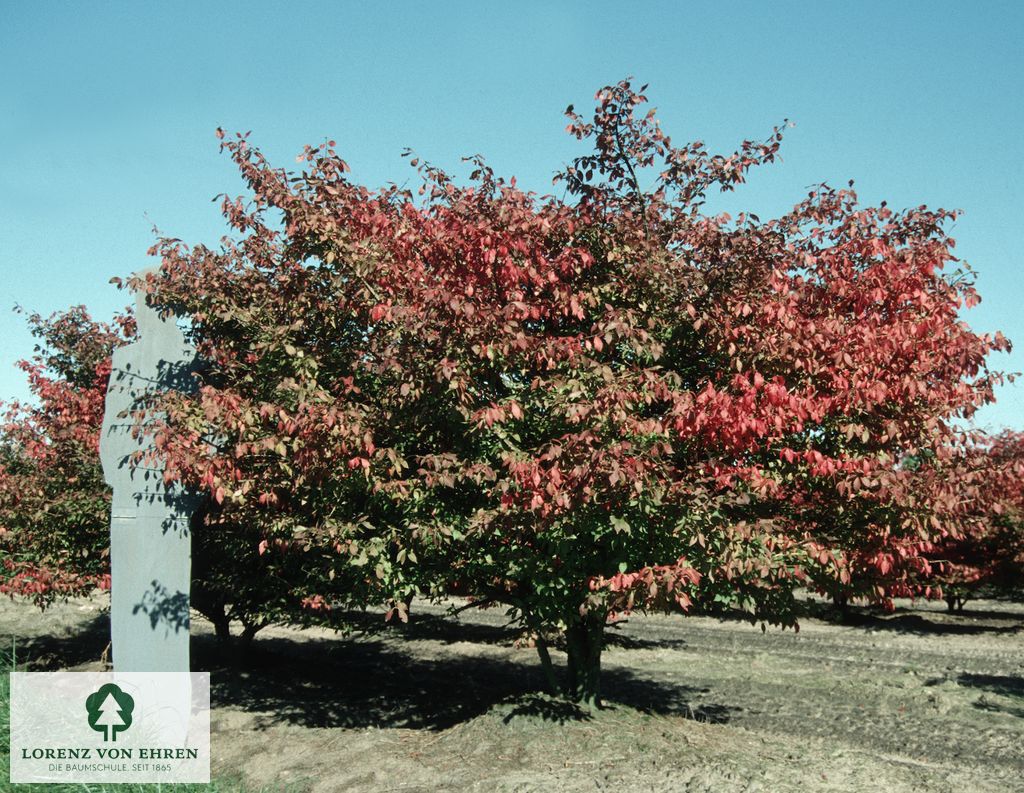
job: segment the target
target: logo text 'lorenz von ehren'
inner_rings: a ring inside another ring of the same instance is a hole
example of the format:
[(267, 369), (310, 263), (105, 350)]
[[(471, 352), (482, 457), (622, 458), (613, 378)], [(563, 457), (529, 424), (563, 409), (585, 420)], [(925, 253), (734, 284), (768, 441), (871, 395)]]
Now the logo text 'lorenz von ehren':
[(104, 741), (116, 741), (117, 733), (125, 731), (131, 726), (135, 700), (114, 683), (104, 685), (87, 697), (85, 705), (88, 715), (88, 722), (91, 729), (104, 733)]
[[(62, 789), (86, 790), (107, 783), (147, 784), (210, 783), (209, 673), (153, 672), (9, 672), (10, 730), (5, 730), (11, 783), (59, 783)], [(0, 779), (0, 789), (7, 790), (7, 785)]]

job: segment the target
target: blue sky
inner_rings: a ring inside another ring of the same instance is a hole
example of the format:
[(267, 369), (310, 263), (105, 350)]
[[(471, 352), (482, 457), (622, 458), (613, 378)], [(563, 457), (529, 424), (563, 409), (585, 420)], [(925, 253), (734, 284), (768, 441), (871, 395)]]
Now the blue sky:
[[(225, 230), (212, 197), (242, 191), (240, 181), (218, 149), (214, 129), (252, 130), (252, 140), (280, 165), (291, 166), (303, 145), (334, 138), (357, 178), (370, 186), (409, 179), (411, 171), (399, 154), (407, 145), (435, 164), (457, 169), (461, 155), (483, 152), (497, 171), (540, 193), (549, 190), (551, 174), (580, 149), (563, 131), (565, 105), (587, 108), (595, 89), (631, 74), (644, 83), (665, 127), (677, 142), (699, 138), (724, 151), (745, 137), (762, 138), (784, 117), (796, 121), (783, 146), (783, 162), (761, 170), (727, 203), (765, 216), (784, 212), (814, 183), (856, 181), (862, 200), (904, 206), (923, 204), (966, 210), (953, 230), (959, 252), (978, 272), (983, 304), (964, 317), (978, 331), (1002, 330), (1019, 344), (1016, 352), (992, 359), (997, 369), (1024, 371), (1024, 317), (1021, 313), (1024, 181), (1020, 142), (1024, 137), (1024, 3), (1013, 2), (532, 3), (370, 3), (168, 2), (40, 3), (0, 1), (0, 399), (28, 394), (14, 361), (31, 353), (32, 340), (10, 307), (17, 303), (43, 314), (81, 302), (103, 319), (128, 301), (107, 281), (147, 265), (153, 227), (191, 242), (215, 243)], [(1024, 382), (1001, 390), (998, 403), (979, 414), (982, 426), (1024, 428)]]

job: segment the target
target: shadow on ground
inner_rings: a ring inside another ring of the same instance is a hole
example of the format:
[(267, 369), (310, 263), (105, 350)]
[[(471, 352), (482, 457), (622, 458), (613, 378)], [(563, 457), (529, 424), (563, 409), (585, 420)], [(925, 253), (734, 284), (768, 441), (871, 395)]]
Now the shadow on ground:
[(378, 612), (348, 611), (338, 613), (338, 624), (347, 631), (357, 632), (366, 636), (382, 635), (388, 637), (403, 636), (408, 639), (437, 641), (447, 644), (462, 642), (508, 646), (522, 631), (505, 624), (506, 620), (499, 618), (500, 612), (490, 608), (489, 612), (497, 619), (494, 623), (478, 622), (464, 622), (453, 617), (424, 613), (414, 613), (408, 623), (386, 622)]
[[(982, 694), (974, 704), (975, 708), (991, 712), (1002, 712), (1024, 719), (1024, 678), (1012, 676), (963, 673), (956, 678), (957, 685), (982, 690)], [(989, 699), (985, 694), (994, 694), (1000, 697), (1010, 699), (1014, 704), (1009, 704)]]
[(109, 613), (100, 613), (68, 634), (60, 636), (42, 635), (17, 638), (14, 642), (14, 651), (18, 667), (24, 666), (32, 671), (57, 671), (81, 666), (87, 664), (98, 664), (110, 641), (110, 624)]
[(655, 638), (625, 634), (612, 628), (605, 631), (605, 646), (631, 650), (656, 649), (684, 649), (691, 645), (686, 639), (661, 637)]
[(1024, 678), (1013, 676), (978, 674), (964, 672), (957, 677), (957, 683), (962, 686), (976, 688), (1004, 696), (1015, 697), (1024, 701)]
[[(256, 640), (243, 664), (228, 664), (212, 636), (196, 637), (193, 642), (194, 667), (212, 670), (212, 705), (240, 708), (262, 714), (261, 727), (284, 723), (308, 727), (377, 727), (443, 730), (477, 717), (502, 703), (511, 707), (506, 718), (524, 716), (559, 722), (587, 718), (587, 712), (552, 698), (538, 696), (546, 684), (536, 655), (523, 650), (523, 661), (490, 657), (482, 653), (446, 652), (444, 648), (430, 648), (431, 657), (424, 657), (423, 646), (375, 635), (301, 641), (275, 637)], [(604, 698), (610, 705), (624, 705), (645, 713), (680, 716), (707, 722), (725, 723), (738, 708), (712, 704), (691, 705), (697, 695), (707, 695), (710, 690), (645, 679), (619, 667), (603, 671)], [(505, 629), (424, 615), (399, 631), (407, 638), (430, 638), (450, 645), (458, 642), (508, 645), (515, 633)]]
[(895, 613), (887, 613), (878, 608), (861, 606), (849, 606), (841, 610), (831, 606), (820, 605), (809, 610), (811, 616), (830, 623), (876, 631), (887, 631), (924, 636), (952, 635), (965, 636), (988, 634), (1014, 634), (1024, 631), (1024, 614), (1008, 612), (985, 611), (950, 614), (946, 612), (910, 612), (898, 609)]

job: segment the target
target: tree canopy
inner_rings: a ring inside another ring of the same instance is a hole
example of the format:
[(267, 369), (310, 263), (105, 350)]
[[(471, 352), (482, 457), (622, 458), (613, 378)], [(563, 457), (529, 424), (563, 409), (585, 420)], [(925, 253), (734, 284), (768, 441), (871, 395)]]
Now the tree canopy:
[[(841, 589), (867, 557), (883, 577), (861, 594), (878, 599), (909, 592), (934, 538), (958, 535), (971, 510), (949, 475), (968, 436), (956, 423), (990, 400), (999, 376), (986, 369), (986, 354), (1009, 346), (1003, 337), (975, 334), (958, 315), (979, 299), (945, 229), (955, 211), (861, 206), (853, 189), (820, 185), (779, 219), (704, 213), (709, 191), (736, 189), (750, 168), (775, 160), (785, 128), (727, 155), (712, 155), (700, 142), (675, 147), (639, 91), (625, 81), (601, 90), (591, 119), (568, 109), (569, 132), (593, 148), (555, 176), (563, 197), (527, 193), (473, 156), (468, 184), (409, 154), (422, 185), (371, 190), (352, 181), (332, 142), (305, 149), (299, 174), (273, 168), (243, 134), (222, 142), (249, 186), (251, 195), (221, 201), (232, 234), (218, 251), (164, 238), (151, 251), (162, 259), (159, 273), (140, 284), (153, 301), (188, 313), (192, 336), (208, 364), (196, 396), (171, 395), (161, 442), (171, 476), (205, 488), (218, 506), (206, 517), (212, 526), (237, 527), (268, 575), (288, 572), (289, 597), (315, 612), (343, 603), (389, 602), (402, 617), (408, 596), (458, 593), (506, 606), (546, 653), (547, 637), (563, 631), (568, 651), (567, 692), (576, 699), (597, 699), (602, 628), (610, 616), (636, 609), (740, 608), (754, 620), (793, 625), (795, 588)], [(224, 440), (211, 454), (209, 436)]]
[(111, 351), (134, 335), (134, 321), (126, 314), (111, 324), (95, 322), (84, 307), (77, 306), (47, 318), (32, 314), (26, 319), (38, 341), (33, 358), (20, 362), (28, 378), (33, 402), (4, 404), (0, 431), (0, 593), (29, 596), (43, 606), (58, 598), (86, 593), (97, 587), (109, 588), (109, 523), (110, 497), (99, 465), (98, 446)]

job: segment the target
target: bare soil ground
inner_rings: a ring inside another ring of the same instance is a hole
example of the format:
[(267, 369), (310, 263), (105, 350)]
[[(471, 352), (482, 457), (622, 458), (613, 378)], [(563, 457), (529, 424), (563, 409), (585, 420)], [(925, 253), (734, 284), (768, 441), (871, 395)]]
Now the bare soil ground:
[[(412, 624), (383, 631), (378, 615), (351, 615), (357, 630), (345, 637), (321, 629), (270, 628), (261, 633), (245, 662), (227, 659), (200, 617), (193, 622), (194, 668), (212, 671), (214, 776), (240, 776), (255, 789), (305, 791), (595, 791), (889, 791), (1024, 792), (1024, 605), (972, 600), (963, 615), (946, 615), (943, 604), (908, 603), (888, 617), (855, 609), (844, 624), (807, 619), (798, 634), (705, 617), (636, 616), (612, 631), (605, 659), (606, 710), (588, 714), (538, 694), (543, 682), (534, 650), (516, 647), (501, 611), (468, 612), (448, 618), (443, 607), (415, 604)], [(0, 603), (0, 642), (16, 640), (19, 661), (37, 669), (97, 668), (108, 630), (102, 599), (66, 603), (41, 614), (27, 604)]]

